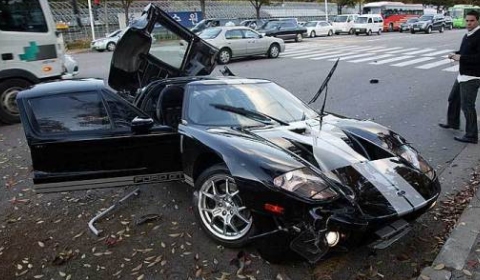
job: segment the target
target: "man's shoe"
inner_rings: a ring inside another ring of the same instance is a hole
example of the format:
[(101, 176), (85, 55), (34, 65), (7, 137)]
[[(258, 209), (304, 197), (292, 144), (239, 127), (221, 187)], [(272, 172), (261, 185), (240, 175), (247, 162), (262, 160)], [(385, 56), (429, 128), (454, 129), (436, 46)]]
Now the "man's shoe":
[(469, 143), (477, 144), (478, 143), (478, 139), (474, 138), (468, 138), (464, 136), (463, 137), (459, 137), (455, 136), (454, 139), (460, 142)]
[(451, 128), (457, 130), (459, 129), (459, 126), (452, 126), (448, 124), (439, 123), (438, 125), (442, 128), (448, 129)]

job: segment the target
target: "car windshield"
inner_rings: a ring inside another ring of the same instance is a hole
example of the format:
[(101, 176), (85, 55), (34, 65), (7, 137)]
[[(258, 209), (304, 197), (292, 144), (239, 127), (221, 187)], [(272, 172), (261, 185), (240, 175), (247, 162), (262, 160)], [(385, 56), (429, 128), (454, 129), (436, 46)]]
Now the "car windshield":
[(358, 17), (355, 21), (355, 23), (367, 23), (368, 18), (366, 17)]
[(211, 104), (227, 105), (252, 111), (256, 111), (288, 123), (305, 119), (314, 118), (319, 115), (286, 90), (272, 82), (262, 82), (264, 83), (207, 85), (203, 84), (190, 85), (188, 90), (189, 96), (187, 115), (190, 121), (200, 125), (223, 126), (257, 126), (262, 123), (236, 113), (214, 108)]
[(119, 35), (121, 35), (119, 34), (123, 31), (120, 29), (118, 30), (117, 30), (107, 35), (106, 37), (113, 37)]
[(220, 28), (208, 28), (202, 31), (198, 34), (199, 37), (205, 40), (208, 39), (213, 39), (217, 37), (220, 34), (221, 30)]
[(317, 22), (316, 22), (310, 21), (312, 22), (308, 22), (303, 25), (306, 27), (315, 27), (317, 24)]
[(334, 21), (335, 22), (346, 22), (346, 21), (348, 17), (349, 16), (337, 16)]
[(433, 19), (433, 15), (424, 15), (420, 17), (419, 20), (422, 21), (426, 21), (431, 20)]
[(412, 19), (407, 20), (407, 23), (414, 23), (418, 21), (418, 19), (416, 18)]

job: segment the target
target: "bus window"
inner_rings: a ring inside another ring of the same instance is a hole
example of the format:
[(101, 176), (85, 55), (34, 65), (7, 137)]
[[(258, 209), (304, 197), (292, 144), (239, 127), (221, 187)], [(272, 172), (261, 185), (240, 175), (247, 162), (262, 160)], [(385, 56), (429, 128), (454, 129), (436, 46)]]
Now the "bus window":
[(37, 32), (48, 32), (48, 27), (39, 2), (36, 0), (18, 0), (11, 3), (7, 3), (11, 0), (0, 0), (0, 30), (5, 31)]

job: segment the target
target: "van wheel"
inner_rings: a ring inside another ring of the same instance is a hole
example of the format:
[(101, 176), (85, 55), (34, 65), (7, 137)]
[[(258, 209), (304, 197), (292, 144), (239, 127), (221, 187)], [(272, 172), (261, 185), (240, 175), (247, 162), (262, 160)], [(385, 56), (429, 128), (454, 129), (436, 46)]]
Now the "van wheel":
[(394, 28), (393, 23), (391, 23), (390, 22), (389, 27), (388, 31), (390, 32), (393, 32), (394, 30)]
[(316, 38), (316, 33), (317, 32), (313, 31), (310, 33), (310, 37), (314, 38), (315, 36)]
[(29, 81), (22, 79), (8, 79), (0, 83), (0, 121), (1, 121), (7, 124), (11, 124), (20, 122), (18, 107), (16, 101), (16, 97), (19, 91), (23, 90), (27, 88), (32, 85)]
[(368, 36), (370, 36), (372, 33), (371, 29), (370, 31), (369, 29), (366, 34)]
[(411, 34), (415, 34), (415, 31), (413, 30), (411, 30)]
[(380, 28), (377, 33), (379, 35), (381, 35), (382, 31)]
[(328, 35), (328, 36), (332, 36), (333, 35), (333, 31), (331, 30), (329, 30)]
[(350, 35), (354, 34), (354, 32), (353, 28), (351, 28), (348, 33)]
[(303, 41), (303, 37), (302, 34), (297, 34), (295, 40), (296, 42), (300, 42)]
[(339, 35), (339, 32), (335, 32), (335, 35)]
[(360, 34), (357, 32), (355, 32), (355, 35), (358, 36)]

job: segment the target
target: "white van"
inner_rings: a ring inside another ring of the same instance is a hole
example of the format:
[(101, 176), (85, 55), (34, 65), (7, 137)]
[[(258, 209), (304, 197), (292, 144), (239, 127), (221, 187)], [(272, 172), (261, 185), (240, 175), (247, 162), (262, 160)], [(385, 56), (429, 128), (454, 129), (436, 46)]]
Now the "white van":
[(353, 28), (354, 22), (359, 15), (357, 14), (343, 14), (341, 15), (337, 15), (332, 23), (332, 25), (334, 29), (335, 34), (337, 34), (344, 33), (353, 34)]
[(381, 15), (377, 14), (366, 14), (358, 17), (357, 18), (354, 23), (353, 27), (355, 35), (363, 34), (370, 35), (374, 32), (380, 35), (383, 29), (383, 20)]

